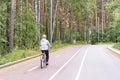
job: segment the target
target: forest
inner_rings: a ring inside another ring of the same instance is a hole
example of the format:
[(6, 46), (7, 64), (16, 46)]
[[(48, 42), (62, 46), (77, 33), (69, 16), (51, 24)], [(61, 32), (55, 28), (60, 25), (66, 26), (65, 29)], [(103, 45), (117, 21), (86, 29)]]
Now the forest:
[(68, 43), (73, 43), (73, 41), (80, 42), (84, 42), (90, 44), (95, 44), (101, 42), (106, 42), (119, 43), (120, 41), (120, 0), (0, 0), (0, 56), (3, 56), (14, 50), (15, 48), (20, 49), (32, 49), (38, 47), (39, 47), (39, 42), (42, 37), (43, 34), (46, 34), (48, 39), (51, 43), (51, 44), (59, 42), (63, 44)]

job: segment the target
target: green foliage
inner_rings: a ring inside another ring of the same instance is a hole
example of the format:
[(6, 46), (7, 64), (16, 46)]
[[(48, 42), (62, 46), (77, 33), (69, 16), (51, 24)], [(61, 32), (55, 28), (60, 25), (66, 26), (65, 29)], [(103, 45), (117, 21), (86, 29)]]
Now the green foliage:
[(113, 22), (115, 23), (111, 24), (111, 27), (107, 29), (106, 30), (106, 35), (108, 38), (109, 39), (111, 40), (109, 41), (116, 42), (120, 42), (120, 26), (119, 28), (120, 24), (119, 22)]
[[(76, 29), (77, 28), (72, 29), (73, 35), (72, 36), (73, 40), (79, 41), (83, 41), (82, 35), (76, 30)], [(65, 35), (65, 41), (66, 43), (70, 43), (70, 29), (68, 28), (66, 28)]]
[(9, 14), (7, 9), (9, 5), (10, 1), (9, 3), (9, 0), (5, 1), (6, 0), (2, 0), (0, 4), (0, 46), (1, 44), (0, 49), (0, 56), (5, 54), (7, 51), (7, 47), (8, 41), (7, 42), (7, 37), (6, 33), (7, 35), (6, 30), (8, 29), (6, 29), (8, 25), (6, 25), (6, 23), (9, 17)]
[(120, 42), (120, 22), (119, 24), (120, 20), (120, 13), (119, 15), (120, 11), (120, 5), (119, 7), (120, 3), (120, 0), (113, 0), (106, 3), (106, 7), (107, 13), (110, 15), (108, 16), (112, 15), (111, 20), (111, 26), (107, 29), (106, 30), (106, 37), (107, 41), (118, 42)]
[(113, 21), (120, 21), (120, 13), (119, 15), (120, 11), (120, 5), (119, 7), (120, 3), (120, 0), (112, 0), (114, 1), (110, 1), (106, 3), (106, 8), (105, 6), (107, 14), (109, 14), (109, 16), (112, 15), (111, 18), (112, 16)]
[(116, 43), (113, 47), (119, 50), (120, 50), (120, 42), (118, 43)]
[(113, 41), (111, 42), (116, 42), (116, 39), (117, 35), (116, 37), (117, 32), (116, 32), (115, 28), (111, 27), (111, 28), (106, 29), (105, 40), (106, 42)]
[[(15, 43), (15, 47), (19, 47), (17, 48), (15, 48), (12, 53), (6, 54), (8, 46), (8, 34), (6, 34), (7, 30), (9, 31), (9, 27), (10, 21), (9, 22), (10, 16), (10, 4), (11, 0), (2, 0), (0, 4), (0, 44), (3, 46), (0, 46), (0, 54), (5, 54), (0, 57), (0, 64), (7, 63), (5, 62), (10, 62), (16, 60), (29, 56), (36, 54), (37, 53), (32, 50), (29, 50), (34, 48), (35, 47), (39, 45), (38, 44), (36, 41), (36, 32), (37, 34), (35, 16), (34, 11), (31, 10), (32, 7), (34, 7), (30, 5), (33, 3), (29, 3), (29, 9), (27, 6), (25, 2), (26, 1), (23, 1), (22, 6), (22, 15), (20, 11), (21, 5), (20, 1), (17, 1), (17, 11), (18, 11), (15, 18), (16, 18), (14, 42)], [(84, 43), (84, 36), (85, 30), (84, 26), (86, 25), (86, 16), (90, 18), (89, 19), (92, 25), (95, 25), (95, 11), (96, 7), (99, 15), (100, 10), (96, 4), (95, 3), (96, 0), (60, 0), (60, 5), (57, 7), (60, 8), (56, 11), (63, 11), (64, 15), (61, 15), (61, 13), (59, 13), (60, 16), (57, 16), (58, 14), (56, 16), (57, 17), (56, 20), (59, 20), (55, 22), (58, 23), (56, 26), (60, 26), (61, 25), (60, 20), (67, 17), (67, 21), (70, 14), (71, 16), (72, 14), (72, 19), (73, 25), (72, 23), (73, 30), (72, 28), (73, 34), (72, 33), (73, 41), (75, 40), (77, 45), (79, 43), (85, 44)], [(120, 13), (120, 0), (112, 0), (107, 3), (105, 7), (106, 7), (105, 12), (107, 17), (106, 18), (110, 16), (111, 21), (112, 25), (104, 29), (103, 39), (102, 36), (101, 30), (100, 28), (99, 35), (99, 42), (120, 42)], [(46, 2), (44, 7), (47, 13), (43, 14), (46, 16), (44, 17), (40, 17), (44, 19), (42, 20), (41, 21), (40, 28), (41, 36), (43, 33), (47, 33), (46, 30), (46, 26), (49, 26), (49, 23), (44, 23), (48, 20), (49, 22), (49, 8), (50, 4)], [(91, 36), (91, 43), (94, 44), (98, 42), (98, 30), (96, 27), (92, 32), (90, 36)], [(67, 27), (65, 29), (65, 40), (63, 40), (67, 43), (70, 43), (70, 28), (68, 24), (67, 23)], [(52, 49), (55, 49), (63, 46), (67, 44), (64, 43), (64, 44), (60, 41), (55, 41), (52, 46)], [(55, 9), (55, 4), (57, 0), (56, 1), (54, 0), (53, 8), (54, 7)], [(58, 32), (57, 33), (58, 36), (60, 30), (57, 27)], [(49, 33), (49, 27), (48, 29), (48, 35)], [(78, 23), (78, 25), (80, 26), (76, 27)], [(100, 21), (101, 23), (101, 19), (100, 17)], [(55, 39), (59, 39), (59, 37)], [(8, 20), (8, 25), (7, 23)], [(24, 50), (19, 50), (22, 49)]]
[(11, 62), (22, 59), (28, 57), (38, 54), (40, 54), (40, 50), (35, 50), (37, 49), (33, 50), (35, 49), (30, 50), (32, 49), (25, 50), (21, 50), (16, 47), (13, 51), (13, 52), (0, 57), (0, 65), (10, 62)]
[(7, 40), (3, 39), (5, 38), (0, 37), (0, 45), (3, 45), (1, 46), (0, 47), (0, 56), (6, 53), (8, 51), (5, 49), (5, 45), (7, 42)]
[[(91, 44), (96, 44), (97, 41), (98, 43), (98, 34), (97, 29), (94, 29), (91, 34)], [(100, 34), (99, 33), (99, 35), (100, 35)]]
[[(28, 57), (35, 55), (42, 53), (41, 52), (38, 47), (33, 49), (19, 49), (17, 46), (11, 53), (1, 56), (0, 57), (0, 65), (10, 62), (11, 62), (22, 59)], [(52, 50), (54, 50), (62, 47), (65, 46), (70, 45), (68, 44), (62, 44), (62, 42), (60, 41), (55, 41), (52, 45)]]
[(52, 45), (52, 49), (56, 49), (62, 47), (63, 47), (62, 41), (58, 40), (59, 41), (55, 41)]
[(113, 11), (112, 12), (119, 8), (120, 10), (120, 5), (119, 7), (120, 3), (120, 0), (112, 0), (114, 1), (107, 2), (106, 4), (106, 8), (109, 12)]
[[(111, 26), (104, 29), (103, 40), (102, 37), (102, 33), (100, 32), (102, 32), (100, 28), (100, 30), (99, 37), (100, 35), (99, 40), (99, 41), (104, 42), (120, 42), (120, 26), (119, 28), (120, 24), (118, 23), (113, 23)], [(93, 45), (95, 43), (98, 42), (98, 30), (96, 29), (95, 28), (91, 34), (91, 41)]]
[(21, 16), (19, 13), (18, 13), (16, 17), (16, 21), (15, 34), (15, 45), (20, 47), (21, 48), (33, 48), (35, 46), (36, 40), (36, 26), (34, 25), (36, 25), (34, 13), (30, 10), (26, 11), (26, 7), (24, 3), (23, 7), (23, 11), (21, 12), (23, 12)]

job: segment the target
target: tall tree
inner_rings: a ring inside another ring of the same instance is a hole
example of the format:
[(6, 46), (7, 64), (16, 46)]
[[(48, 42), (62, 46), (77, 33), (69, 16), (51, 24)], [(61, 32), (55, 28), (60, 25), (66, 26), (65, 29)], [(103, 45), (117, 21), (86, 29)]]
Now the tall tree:
[(10, 22), (11, 20), (10, 25), (10, 29), (9, 42), (9, 51), (12, 51), (14, 47), (14, 31), (15, 23), (16, 9), (16, 0), (11, 0), (11, 17)]
[(95, 18), (96, 24), (95, 24), (97, 28), (98, 24), (98, 20), (97, 9), (97, 0), (95, 0)]
[(102, 23), (102, 39), (103, 37), (104, 30), (105, 24), (105, 2), (106, 1), (102, 0), (102, 12), (101, 10), (102, 14), (102, 19), (101, 17), (102, 21), (101, 19)]

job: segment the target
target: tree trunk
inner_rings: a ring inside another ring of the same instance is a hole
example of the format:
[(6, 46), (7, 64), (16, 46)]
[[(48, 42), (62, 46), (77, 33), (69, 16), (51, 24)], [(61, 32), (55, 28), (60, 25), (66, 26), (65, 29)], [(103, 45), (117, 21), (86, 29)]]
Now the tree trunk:
[(23, 46), (21, 46), (22, 44), (22, 35), (21, 37), (22, 29), (22, 20), (23, 8), (23, 4), (22, 6), (23, 1), (21, 0), (20, 1), (20, 19), (21, 17), (20, 22), (21, 23), (19, 27), (19, 35), (18, 46), (21, 47)]
[(47, 39), (49, 35), (49, 31), (47, 30), (49, 30), (48, 25), (49, 22), (48, 21), (50, 20), (46, 19), (46, 31)]
[(53, 34), (51, 35), (54, 35), (55, 24), (56, 22), (56, 17), (58, 6), (58, 0), (56, 2), (55, 12), (54, 13), (53, 26)]
[(26, 10), (28, 13), (28, 9), (29, 5), (28, 7), (29, 3), (28, 5), (28, 0), (26, 0)]
[(62, 20), (60, 20), (60, 40), (62, 40)]
[(48, 39), (49, 34), (48, 33), (48, 28), (49, 24), (48, 26), (49, 21), (48, 23), (48, 17), (46, 16), (48, 12), (47, 5), (48, 7), (47, 3), (48, 5), (48, 1), (46, 1), (48, 0), (44, 1), (44, 10), (45, 16), (44, 23), (46, 30), (45, 31)]
[(105, 24), (105, 2), (106, 1), (102, 0), (102, 39), (103, 37), (104, 30)]
[(14, 31), (15, 23), (16, 9), (16, 0), (11, 0), (11, 17), (10, 22), (11, 20), (10, 24), (11, 25), (10, 28), (9, 43), (9, 51), (12, 51), (14, 47)]
[(95, 12), (95, 16), (96, 24), (95, 24), (97, 28), (98, 24), (98, 20), (97, 9), (97, 0), (95, 0), (95, 6), (96, 4)]
[(70, 12), (69, 21), (70, 33), (70, 41), (72, 44), (73, 38), (73, 33), (72, 20), (72, 12)]
[(39, 28), (40, 24), (40, 0), (35, 0), (35, 11), (36, 23), (36, 42), (39, 42), (40, 38), (40, 26)]
[(32, 0), (31, 4), (32, 6), (32, 10), (34, 13), (34, 0)]
[(44, 0), (41, 0), (41, 6), (40, 4), (41, 10), (40, 9), (41, 12), (40, 17), (41, 19), (40, 20), (42, 25), (44, 25)]
[(109, 13), (108, 20), (108, 27), (110, 27), (110, 15)]

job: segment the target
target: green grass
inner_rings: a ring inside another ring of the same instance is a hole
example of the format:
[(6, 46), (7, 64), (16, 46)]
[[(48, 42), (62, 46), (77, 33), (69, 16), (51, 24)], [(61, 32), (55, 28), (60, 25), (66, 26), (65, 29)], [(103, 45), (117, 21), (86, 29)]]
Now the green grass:
[[(41, 50), (39, 49), (39, 45), (36, 49), (20, 49), (16, 47), (11, 53), (8, 53), (4, 55), (0, 56), (0, 65), (4, 64), (18, 60), (28, 57), (36, 55), (41, 53)], [(62, 44), (61, 41), (57, 41), (53, 43), (52, 46), (51, 50), (54, 50), (62, 47), (67, 45), (69, 44)]]
[(17, 48), (15, 48), (12, 52), (0, 57), (0, 65), (10, 62), (11, 62), (25, 58), (31, 56), (41, 53), (40, 52), (39, 50), (29, 49), (25, 50), (21, 50)]
[(112, 42), (100, 42), (97, 44), (115, 44)]
[(65, 46), (71, 45), (68, 43), (64, 43), (63, 45), (61, 41), (55, 41), (52, 45), (52, 50), (64, 47)]
[[(2, 65), (2, 64), (6, 64), (6, 63), (12, 62), (18, 60), (28, 57), (39, 54), (42, 52), (40, 51), (39, 47), (36, 48), (36, 49), (20, 49), (16, 47), (11, 53), (7, 53), (7, 54), (0, 56), (0, 65)], [(51, 50), (55, 50), (59, 48), (61, 48), (65, 46), (72, 45), (70, 43), (64, 43), (63, 45), (61, 41), (57, 41), (52, 44), (52, 47)], [(75, 43), (75, 46), (76, 44), (84, 44), (85, 42), (77, 42)], [(72, 44), (73, 45), (73, 44)]]
[(76, 43), (72, 43), (76, 45), (81, 44), (86, 44), (86, 42), (84, 41), (77, 41)]
[(113, 47), (119, 50), (120, 50), (120, 42), (118, 43), (116, 43)]

